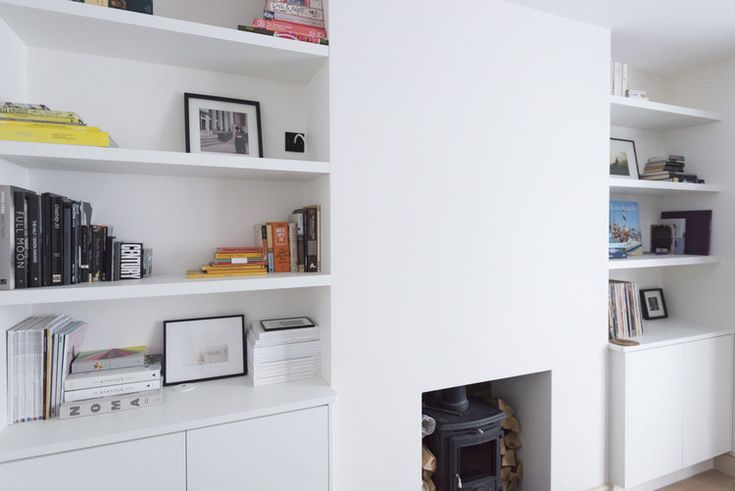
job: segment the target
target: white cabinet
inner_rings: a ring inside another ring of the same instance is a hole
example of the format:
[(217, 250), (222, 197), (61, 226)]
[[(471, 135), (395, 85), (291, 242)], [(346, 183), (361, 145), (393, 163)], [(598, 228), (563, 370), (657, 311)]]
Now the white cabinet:
[(629, 350), (617, 348), (611, 352), (610, 437), (610, 480), (617, 486), (628, 489), (730, 451), (732, 447), (733, 403), (733, 335), (723, 335), (694, 341), (673, 343), (662, 346)]
[(186, 491), (186, 461), (184, 432), (168, 435), (97, 447), (0, 464), (0, 489), (7, 490), (40, 491), (46, 490), (104, 491)]
[(732, 336), (725, 336), (684, 344), (684, 369), (683, 440), (683, 465), (687, 467), (732, 450), (732, 436), (733, 414), (732, 410), (733, 390), (733, 349)]
[(280, 491), (284, 490), (325, 491), (329, 490), (329, 449), (328, 408), (324, 406), (306, 410), (287, 413), (240, 422), (187, 431), (187, 471), (188, 491)]

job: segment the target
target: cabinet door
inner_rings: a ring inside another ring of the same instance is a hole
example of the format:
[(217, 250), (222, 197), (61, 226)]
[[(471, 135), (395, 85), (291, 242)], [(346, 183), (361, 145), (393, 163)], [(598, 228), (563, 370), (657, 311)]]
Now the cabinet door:
[(665, 347), (634, 352), (627, 354), (626, 373), (625, 478), (625, 487), (632, 487), (675, 471), (682, 467), (682, 379), (683, 345)]
[(187, 469), (188, 491), (281, 491), (286, 490), (327, 491), (329, 486), (328, 473), (329, 469), (328, 456), (328, 408), (324, 406), (315, 408), (195, 430), (187, 432)]
[(684, 361), (683, 448), (684, 466), (692, 465), (725, 453), (732, 449), (732, 433), (733, 415), (732, 411), (733, 393), (733, 336), (723, 336), (686, 344), (684, 348)]
[(0, 489), (37, 491), (46, 490), (103, 491), (186, 491), (186, 474), (185, 437), (183, 433), (169, 435), (63, 453), (0, 464)]

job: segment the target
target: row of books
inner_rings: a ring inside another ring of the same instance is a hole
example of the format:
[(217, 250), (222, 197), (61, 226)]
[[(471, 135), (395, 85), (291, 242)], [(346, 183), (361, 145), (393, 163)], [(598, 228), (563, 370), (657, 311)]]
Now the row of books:
[(87, 126), (76, 113), (64, 111), (55, 111), (43, 104), (25, 104), (9, 102), (0, 102), (0, 140), (92, 146), (106, 147), (115, 145), (110, 138), (108, 133), (103, 131), (96, 127)]
[(253, 322), (247, 336), (247, 353), (248, 371), (251, 375), (254, 386), (271, 384), (316, 377), (320, 375), (320, 327), (312, 322), (294, 327), (285, 328), (274, 330), (265, 330), (262, 322)]
[(638, 286), (635, 282), (631, 282), (615, 280), (609, 280), (609, 313), (608, 317), (609, 325), (609, 337), (612, 339), (622, 339), (639, 336), (643, 336), (644, 332), (641, 312), (641, 300)]
[(0, 290), (48, 286), (57, 286), (99, 281), (107, 281), (142, 278), (150, 275), (152, 266), (152, 251), (144, 248), (142, 242), (116, 240), (111, 226), (92, 224), (92, 205), (87, 202), (74, 200), (52, 193), (39, 193), (14, 186), (0, 185)]
[(660, 181), (679, 182), (704, 183), (705, 181), (701, 179), (695, 174), (685, 173), (684, 169), (686, 162), (685, 156), (680, 155), (667, 155), (649, 158), (644, 168), (644, 173), (640, 174), (640, 179)]
[(115, 8), (119, 9), (148, 14), (153, 14), (153, 0), (71, 0), (76, 2), (105, 7)]
[(290, 216), (288, 222), (269, 222), (255, 226), (255, 246), (219, 247), (215, 250), (213, 260), (196, 270), (189, 270), (186, 274), (186, 278), (212, 278), (254, 276), (270, 273), (303, 272), (321, 272), (321, 209), (319, 205), (312, 205), (295, 210)]
[(86, 325), (67, 316), (30, 317), (16, 325), (7, 331), (7, 368), (9, 421), (20, 422), (47, 419), (58, 414), (63, 398), (64, 384), (74, 358), (78, 353), (86, 332)]
[(254, 19), (251, 26), (239, 25), (238, 29), (245, 31), (320, 44), (328, 44), (327, 33), (325, 29), (325, 18), (322, 0), (266, 0), (264, 10), (263, 17)]

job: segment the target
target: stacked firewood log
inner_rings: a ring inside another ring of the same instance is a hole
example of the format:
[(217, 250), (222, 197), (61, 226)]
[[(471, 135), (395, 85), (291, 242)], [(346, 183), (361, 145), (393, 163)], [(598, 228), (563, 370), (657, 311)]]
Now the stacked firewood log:
[(500, 445), (501, 457), (501, 473), (502, 491), (517, 491), (524, 474), (524, 466), (517, 453), (522, 446), (521, 440), (519, 436), (521, 429), (518, 419), (514, 416), (514, 412), (511, 406), (501, 399), (497, 399), (495, 403), (500, 410), (504, 412), (506, 416), (501, 425), (504, 435)]
[(422, 467), (423, 491), (438, 491), (433, 481), (433, 474), (435, 473), (437, 466), (437, 462), (436, 458), (430, 450), (426, 446), (422, 446)]

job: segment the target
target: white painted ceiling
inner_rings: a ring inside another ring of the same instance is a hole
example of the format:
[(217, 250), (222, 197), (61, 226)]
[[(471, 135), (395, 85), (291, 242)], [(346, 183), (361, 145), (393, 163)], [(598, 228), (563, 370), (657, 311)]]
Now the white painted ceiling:
[(735, 57), (735, 0), (504, 0), (510, 3), (524, 6), (580, 21), (612, 28), (613, 60), (625, 62), (637, 69), (662, 75), (668, 75), (723, 59)]

